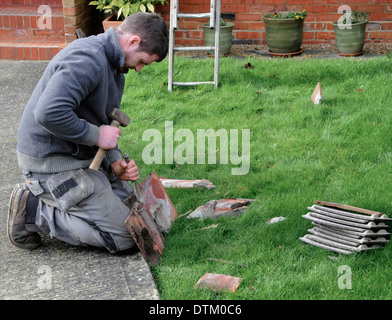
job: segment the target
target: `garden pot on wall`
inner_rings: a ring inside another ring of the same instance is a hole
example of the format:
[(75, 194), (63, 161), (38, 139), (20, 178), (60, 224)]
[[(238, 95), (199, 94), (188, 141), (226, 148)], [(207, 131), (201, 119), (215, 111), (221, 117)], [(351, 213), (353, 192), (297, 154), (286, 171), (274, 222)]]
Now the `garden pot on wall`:
[(275, 19), (273, 14), (267, 14), (263, 16), (263, 20), (265, 24), (266, 39), (269, 50), (271, 54), (280, 55), (291, 55), (301, 53), (302, 51), (301, 47), (303, 39), (303, 31), (304, 19), (289, 18), (285, 19)]
[(351, 24), (341, 25), (336, 21), (332, 23), (334, 28), (335, 32), (336, 47), (340, 55), (346, 55), (348, 56), (359, 55), (363, 53), (362, 51), (364, 46), (365, 40), (366, 28), (368, 21)]
[(115, 30), (123, 21), (119, 20), (121, 21), (116, 20), (116, 16), (117, 15), (113, 14), (111, 15), (110, 15), (103, 20), (102, 23), (104, 30), (105, 31), (111, 27), (113, 27)]
[[(222, 55), (229, 54), (231, 49), (232, 41), (232, 31), (235, 23), (227, 22), (226, 21), (226, 25), (221, 25), (220, 28), (220, 55)], [(214, 46), (215, 44), (215, 29), (211, 29), (209, 23), (206, 23), (202, 25), (204, 32), (205, 47), (206, 46)], [(214, 54), (214, 51), (208, 51), (209, 54)]]

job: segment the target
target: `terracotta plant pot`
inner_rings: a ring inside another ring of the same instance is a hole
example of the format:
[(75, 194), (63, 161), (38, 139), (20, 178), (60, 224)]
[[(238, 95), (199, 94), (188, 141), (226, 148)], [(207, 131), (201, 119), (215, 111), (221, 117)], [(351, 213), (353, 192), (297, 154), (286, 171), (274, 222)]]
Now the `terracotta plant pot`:
[(116, 20), (116, 16), (114, 13), (103, 20), (102, 23), (104, 30), (105, 31), (111, 27), (113, 27), (115, 30), (123, 21), (119, 20), (121, 21)]
[(272, 14), (267, 14), (263, 16), (263, 20), (265, 24), (266, 39), (270, 52), (280, 54), (295, 53), (300, 51), (303, 39), (303, 29), (304, 19), (289, 18), (287, 19), (275, 19)]
[(336, 21), (332, 23), (335, 31), (335, 35), (336, 45), (339, 54), (346, 55), (352, 55), (361, 54), (364, 46), (365, 40), (366, 28), (368, 21), (358, 23), (346, 25), (339, 26), (338, 22)]
[[(235, 23), (227, 22), (225, 26), (220, 25), (220, 55), (222, 55), (229, 54), (231, 49), (232, 41), (232, 31)], [(206, 23), (202, 25), (204, 32), (205, 47), (206, 46), (214, 46), (215, 44), (215, 30), (209, 27), (209, 23)], [(209, 54), (214, 54), (214, 51), (208, 51)]]

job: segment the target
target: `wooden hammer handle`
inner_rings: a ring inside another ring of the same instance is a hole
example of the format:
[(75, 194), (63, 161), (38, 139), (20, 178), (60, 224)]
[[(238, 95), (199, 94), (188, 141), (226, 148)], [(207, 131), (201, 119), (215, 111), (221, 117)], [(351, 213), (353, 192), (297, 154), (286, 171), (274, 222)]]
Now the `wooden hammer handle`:
[[(107, 150), (100, 148), (99, 148), (92, 162), (88, 168), (94, 171), (98, 171), (105, 156), (106, 156)], [(111, 122), (111, 126), (117, 127), (118, 128), (120, 124), (119, 123), (118, 121), (114, 120)]]

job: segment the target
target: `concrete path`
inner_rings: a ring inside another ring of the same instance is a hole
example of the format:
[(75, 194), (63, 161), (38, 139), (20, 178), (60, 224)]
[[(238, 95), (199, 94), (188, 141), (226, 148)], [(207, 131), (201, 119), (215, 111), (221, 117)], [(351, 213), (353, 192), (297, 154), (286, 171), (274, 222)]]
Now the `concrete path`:
[(12, 245), (9, 241), (6, 233), (9, 196), (15, 184), (23, 181), (17, 162), (16, 155), (17, 128), (24, 108), (36, 84), (39, 80), (48, 62), (14, 61), (0, 60), (0, 120), (2, 124), (0, 130), (0, 261), (0, 300), (44, 300), (48, 299), (69, 300), (98, 300), (159, 299), (158, 292), (148, 266), (138, 251), (112, 255), (105, 250), (74, 247), (48, 237), (43, 237), (43, 244), (39, 249), (32, 251), (20, 249)]

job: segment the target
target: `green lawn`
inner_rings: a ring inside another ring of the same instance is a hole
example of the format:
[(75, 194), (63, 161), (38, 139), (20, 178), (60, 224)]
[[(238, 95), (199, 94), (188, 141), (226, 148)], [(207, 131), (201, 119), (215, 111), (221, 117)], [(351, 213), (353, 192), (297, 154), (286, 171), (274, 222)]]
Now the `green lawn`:
[[(200, 221), (188, 219), (183, 215), (176, 220), (166, 238), (165, 250), (159, 265), (152, 269), (162, 299), (391, 299), (392, 274), (391, 269), (392, 246), (388, 245), (380, 250), (346, 256), (333, 253), (303, 243), (298, 238), (306, 234), (312, 223), (302, 217), (315, 200), (321, 200), (347, 204), (382, 212), (392, 216), (392, 180), (391, 79), (392, 71), (391, 60), (387, 58), (365, 60), (345, 59), (329, 60), (259, 59), (237, 60), (223, 57), (220, 64), (220, 84), (217, 90), (211, 84), (195, 87), (175, 87), (171, 94), (167, 88), (167, 60), (144, 68), (139, 74), (128, 73), (122, 106), (132, 119), (130, 126), (123, 129), (120, 147), (137, 161), (142, 179), (154, 170), (162, 177), (185, 179), (208, 179), (217, 186), (212, 190), (190, 189), (167, 189), (180, 216), (210, 200), (232, 197), (251, 198), (256, 200), (243, 215), (233, 218)], [(229, 155), (227, 164), (219, 141), (211, 153), (200, 154), (197, 133), (202, 129), (222, 130), (227, 133), (234, 128), (238, 134), (238, 156), (243, 156), (240, 163)], [(212, 80), (213, 59), (176, 58), (175, 81), (193, 81)], [(207, 272), (225, 274), (244, 278), (236, 293), (215, 293), (209, 290), (193, 289), (197, 280)], [(250, 147), (249, 170), (242, 175), (233, 175), (231, 170), (247, 163), (242, 151), (247, 142), (241, 143), (245, 128), (250, 130)], [(193, 149), (186, 154), (180, 151), (184, 141), (174, 141), (171, 150), (169, 126), (172, 122), (172, 133), (181, 139), (183, 131), (194, 136)], [(155, 153), (147, 157), (142, 153), (152, 146), (151, 140), (143, 141), (143, 135), (149, 132), (159, 133), (156, 143), (162, 145), (163, 156)], [(341, 266), (348, 266), (351, 271), (352, 289), (340, 289), (338, 284)], [(313, 105), (309, 97), (320, 80), (324, 99), (320, 105)], [(170, 160), (176, 150), (178, 160), (187, 155), (193, 164)], [(283, 215), (287, 220), (271, 225), (267, 224), (268, 219)], [(154, 155), (161, 163), (145, 163)], [(245, 62), (250, 62), (255, 68), (244, 68)], [(207, 163), (213, 155), (217, 155), (215, 163)], [(232, 263), (209, 260), (209, 258), (224, 260)], [(216, 228), (201, 229), (218, 223)], [(200, 164), (204, 154), (205, 164)]]

